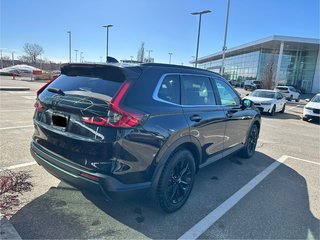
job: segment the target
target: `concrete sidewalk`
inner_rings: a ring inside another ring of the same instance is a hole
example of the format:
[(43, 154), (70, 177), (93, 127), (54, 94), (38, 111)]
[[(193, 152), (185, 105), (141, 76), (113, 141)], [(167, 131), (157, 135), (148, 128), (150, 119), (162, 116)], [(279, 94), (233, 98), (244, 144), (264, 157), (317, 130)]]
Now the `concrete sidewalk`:
[(0, 239), (22, 239), (14, 227), (6, 217), (1, 217), (0, 224)]
[(29, 91), (30, 89), (29, 87), (25, 87), (21, 86), (22, 87), (5, 86), (0, 86), (0, 91)]

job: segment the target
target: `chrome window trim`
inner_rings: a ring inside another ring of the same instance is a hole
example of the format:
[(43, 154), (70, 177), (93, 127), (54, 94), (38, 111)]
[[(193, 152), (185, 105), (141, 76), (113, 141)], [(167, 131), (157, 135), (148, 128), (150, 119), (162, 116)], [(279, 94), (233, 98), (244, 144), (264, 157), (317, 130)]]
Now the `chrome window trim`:
[[(183, 75), (188, 76), (192, 76), (205, 77), (209, 79), (209, 80), (213, 78), (212, 76), (198, 74), (180, 73), (166, 73), (161, 76), (154, 90), (152, 97), (155, 101), (166, 103), (175, 106), (187, 108), (200, 107), (221, 107), (221, 105), (185, 105), (173, 103), (162, 99), (158, 97), (158, 94), (161, 86), (163, 82), (164, 78), (170, 75), (174, 75), (183, 76)], [(213, 94), (215, 94), (214, 90), (213, 89)], [(180, 78), (180, 82), (181, 84), (181, 80)], [(180, 93), (181, 95), (181, 92)]]

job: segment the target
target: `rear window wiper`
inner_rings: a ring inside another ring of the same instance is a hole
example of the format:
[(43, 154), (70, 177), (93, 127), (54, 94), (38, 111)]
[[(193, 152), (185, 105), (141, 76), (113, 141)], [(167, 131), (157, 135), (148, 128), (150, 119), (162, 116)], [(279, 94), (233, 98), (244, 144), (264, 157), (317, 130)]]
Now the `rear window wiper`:
[(65, 95), (65, 94), (61, 89), (55, 88), (48, 88), (47, 91), (54, 93), (60, 94), (61, 95)]

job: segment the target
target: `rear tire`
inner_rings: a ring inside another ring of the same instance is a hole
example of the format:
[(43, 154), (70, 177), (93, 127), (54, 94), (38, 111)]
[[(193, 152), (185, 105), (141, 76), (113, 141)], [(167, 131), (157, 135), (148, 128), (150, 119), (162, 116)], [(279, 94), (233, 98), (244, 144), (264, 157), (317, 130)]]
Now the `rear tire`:
[(281, 109), (280, 113), (284, 113), (285, 111), (286, 104), (284, 104), (282, 110)]
[(171, 156), (168, 160), (162, 172), (157, 189), (157, 193), (156, 197), (162, 210), (168, 213), (171, 213), (176, 211), (184, 205), (188, 198), (191, 192), (193, 185), (195, 177), (195, 161), (193, 156), (190, 151), (184, 149), (180, 149)]
[(257, 125), (258, 124), (253, 124), (251, 128), (247, 138), (246, 143), (243, 149), (241, 150), (240, 155), (241, 156), (245, 158), (250, 158), (254, 155), (256, 146), (257, 145), (257, 141), (259, 136), (259, 129)]
[(306, 117), (303, 117), (302, 119), (303, 121), (307, 121), (310, 120)]
[(295, 98), (295, 102), (299, 102), (300, 100), (299, 96), (296, 100)]

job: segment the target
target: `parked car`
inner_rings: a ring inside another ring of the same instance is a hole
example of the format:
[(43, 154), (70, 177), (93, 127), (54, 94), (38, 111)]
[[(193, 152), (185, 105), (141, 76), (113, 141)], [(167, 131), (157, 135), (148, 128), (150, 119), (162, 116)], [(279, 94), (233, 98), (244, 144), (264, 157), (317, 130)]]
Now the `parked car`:
[(261, 82), (259, 81), (249, 80), (245, 80), (244, 83), (244, 89), (247, 90), (251, 90), (260, 89), (261, 87)]
[(125, 197), (132, 193), (143, 193), (148, 192), (154, 196), (162, 209), (167, 212), (173, 212), (182, 207), (190, 195), (197, 171), (201, 168), (232, 153), (238, 152), (244, 157), (250, 157), (254, 154), (260, 128), (260, 113), (254, 107), (251, 100), (242, 100), (229, 83), (218, 74), (209, 71), (188, 67), (153, 63), (137, 65), (87, 64), (68, 64), (63, 66), (59, 77), (39, 90), (35, 105), (34, 125), (35, 129), (31, 145), (31, 152), (34, 159), (48, 171), (60, 179), (79, 188), (101, 193), (107, 198), (116, 199)]
[(244, 98), (244, 99), (248, 99), (254, 102), (254, 104), (261, 112), (268, 113), (272, 116), (277, 112), (283, 113), (285, 112), (286, 100), (284, 96), (278, 91), (262, 89), (258, 90), (256, 90)]
[(307, 99), (305, 100), (309, 102), (304, 106), (303, 115), (303, 119), (304, 121), (308, 121), (310, 119), (320, 121), (320, 93), (316, 94), (311, 100)]
[(275, 89), (281, 92), (286, 98), (286, 99), (290, 101), (295, 100), (297, 102), (299, 102), (300, 98), (300, 92), (293, 87), (291, 86), (277, 86)]

